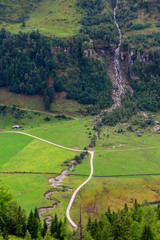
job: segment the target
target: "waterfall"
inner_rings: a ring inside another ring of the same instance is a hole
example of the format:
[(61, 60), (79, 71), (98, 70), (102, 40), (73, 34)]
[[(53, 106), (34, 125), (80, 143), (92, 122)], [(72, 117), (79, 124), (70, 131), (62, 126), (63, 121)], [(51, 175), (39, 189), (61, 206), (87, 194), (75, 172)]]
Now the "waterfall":
[(123, 81), (121, 72), (120, 63), (120, 48), (122, 37), (121, 29), (120, 28), (118, 23), (117, 22), (116, 17), (116, 13), (118, 5), (118, 0), (116, 1), (116, 5), (114, 9), (114, 21), (119, 33), (119, 43), (117, 49), (115, 50), (114, 61), (115, 77), (115, 83), (116, 87), (118, 87), (116, 94), (115, 92), (116, 98), (115, 104), (116, 102), (116, 104), (120, 104), (121, 100), (121, 96), (124, 94)]

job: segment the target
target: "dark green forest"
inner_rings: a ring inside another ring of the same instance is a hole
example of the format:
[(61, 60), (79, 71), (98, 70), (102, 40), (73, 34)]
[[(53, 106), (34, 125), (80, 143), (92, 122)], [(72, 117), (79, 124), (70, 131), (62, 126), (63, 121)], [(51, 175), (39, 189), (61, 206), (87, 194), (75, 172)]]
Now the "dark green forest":
[(135, 93), (134, 94), (137, 99), (137, 103), (139, 108), (143, 110), (156, 111), (160, 108), (160, 60), (155, 59), (152, 63), (140, 65), (138, 62), (135, 62), (132, 68), (133, 73), (140, 78), (136, 79), (138, 80), (132, 80), (129, 76), (129, 81)]
[[(48, 38), (39, 34), (39, 32), (25, 33), (21, 33), (17, 35), (13, 35), (3, 29), (0, 32), (0, 86), (6, 86), (13, 92), (33, 95), (36, 94), (40, 94), (44, 96), (45, 100), (51, 103), (54, 97), (54, 92), (67, 91), (67, 97), (77, 100), (79, 103), (88, 104), (99, 104), (102, 108), (110, 106), (112, 102), (111, 91), (112, 93), (112, 84), (104, 66), (100, 61), (94, 58), (85, 57), (83, 54), (83, 50), (82, 46), (83, 42), (89, 39), (83, 34), (74, 38), (69, 40), (54, 38)], [(49, 82), (49, 78), (51, 78), (52, 82)]]

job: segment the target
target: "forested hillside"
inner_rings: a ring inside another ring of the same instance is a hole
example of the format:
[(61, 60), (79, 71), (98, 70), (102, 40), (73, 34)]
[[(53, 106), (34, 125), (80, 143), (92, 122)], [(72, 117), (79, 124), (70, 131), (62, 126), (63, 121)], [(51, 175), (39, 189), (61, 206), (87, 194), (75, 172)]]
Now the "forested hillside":
[(89, 39), (83, 35), (82, 35), (70, 40), (55, 38), (49, 38), (42, 36), (37, 32), (34, 32), (26, 34), (13, 35), (2, 29), (0, 33), (0, 43), (1, 49), (0, 54), (1, 58), (0, 71), (0, 86), (7, 86), (12, 91), (19, 93), (32, 94), (30, 95), (39, 94), (44, 95), (44, 101), (47, 97), (50, 103), (54, 97), (54, 91), (60, 92), (66, 90), (68, 98), (72, 98), (83, 104), (98, 104), (102, 107), (107, 107), (111, 105), (112, 101), (111, 95), (112, 87), (111, 81), (103, 64), (99, 63), (101, 62), (94, 58), (85, 57), (83, 53), (83, 44)]
[[(53, 100), (55, 91), (58, 92), (65, 91), (68, 98), (74, 99), (80, 103), (97, 105), (97, 108), (106, 108), (111, 106), (113, 102), (112, 97), (112, 71), (108, 75), (108, 66), (113, 64), (113, 60), (114, 52), (118, 44), (118, 32), (113, 17), (113, 11), (116, 1), (108, 0), (104, 1), (100, 0), (55, 1), (48, 0), (15, 2), (10, 0), (6, 1), (1, 0), (0, 24), (2, 28), (0, 34), (0, 55), (1, 59), (0, 64), (0, 87), (5, 86), (14, 92), (34, 95), (39, 94), (44, 96), (45, 109), (50, 109), (50, 104)], [(120, 0), (118, 4), (117, 15), (117, 20), (122, 31), (121, 58), (121, 65), (125, 76), (134, 91), (134, 96), (139, 109), (145, 110), (157, 111), (160, 107), (160, 86), (159, 81), (160, 77), (160, 53), (159, 49), (160, 37), (159, 31), (160, 5), (159, 0), (131, 0), (133, 1)], [(29, 27), (31, 23), (34, 21), (37, 25), (33, 28)], [(37, 23), (39, 14), (44, 17)], [(62, 33), (67, 33), (68, 29), (72, 29), (68, 35)], [(64, 13), (64, 6), (66, 9)]]
[(0, 73), (0, 86), (7, 86), (12, 91), (17, 93), (32, 94), (30, 95), (39, 94), (43, 95), (46, 109), (49, 109), (51, 103), (54, 98), (54, 92), (66, 91), (67, 95), (67, 98), (72, 98), (83, 104), (91, 104), (96, 105), (100, 108), (106, 108), (112, 105), (112, 84), (107, 71), (106, 66), (104, 61), (99, 60), (100, 57), (94, 49), (99, 46), (97, 41), (100, 41), (102, 45), (108, 48), (113, 41), (117, 41), (117, 30), (113, 23), (112, 12), (111, 8), (106, 15), (106, 12), (109, 8), (109, 3), (105, 3), (101, 0), (95, 1), (94, 8), (91, 0), (90, 1), (78, 0), (77, 5), (84, 13), (81, 22), (82, 27), (79, 34), (69, 39), (55, 37), (48, 37), (41, 35), (38, 31), (27, 33), (12, 34), (8, 32), (3, 28), (0, 33), (0, 45), (2, 50), (0, 53), (1, 58)]
[(119, 1), (118, 16), (118, 20), (122, 29), (123, 39), (121, 47), (121, 58), (130, 84), (134, 90), (134, 94), (138, 101), (138, 107), (144, 110), (145, 109), (155, 111), (160, 108), (160, 47), (159, 49), (160, 41), (160, 34), (159, 30), (160, 26), (159, 22), (160, 18), (160, 0), (138, 0), (128, 1), (122, 0)]

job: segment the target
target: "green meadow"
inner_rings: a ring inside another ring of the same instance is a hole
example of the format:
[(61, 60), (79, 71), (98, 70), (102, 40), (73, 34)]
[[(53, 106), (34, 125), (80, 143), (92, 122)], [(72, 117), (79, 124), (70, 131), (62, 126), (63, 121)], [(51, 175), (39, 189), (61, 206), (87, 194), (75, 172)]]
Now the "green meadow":
[(25, 132), (45, 139), (49, 141), (51, 141), (63, 146), (78, 149), (84, 149), (84, 147), (88, 147), (90, 140), (89, 136), (89, 132), (93, 132), (92, 128), (90, 125), (90, 118), (88, 117), (78, 117), (77, 119), (66, 121), (61, 120), (56, 122), (55, 124), (51, 122), (49, 123), (43, 124), (43, 125), (28, 129), (25, 129)]
[[(1, 152), (0, 171), (18, 171), (23, 172), (21, 171), (34, 172), (51, 172), (59, 173), (66, 168), (62, 165), (66, 160), (71, 161), (77, 153), (59, 148), (47, 143), (37, 140), (35, 140), (30, 137), (25, 136), (17, 133), (10, 133), (0, 132), (0, 139), (3, 144), (3, 148)], [(10, 143), (8, 146), (8, 139), (10, 139)], [(21, 142), (23, 142), (23, 147), (21, 147)], [(11, 144), (15, 147), (9, 147)], [(4, 159), (3, 156), (7, 156)], [(24, 145), (26, 140), (26, 145)], [(19, 148), (19, 143), (21, 148)], [(24, 143), (23, 141), (24, 138)]]
[[(80, 21), (83, 15), (82, 10), (78, 8), (76, 4), (76, 0), (44, 0), (37, 2), (39, 3), (24, 0), (23, 3), (19, 1), (15, 3), (15, 1), (8, 0), (5, 2), (1, 0), (2, 5), (1, 22), (0, 26), (5, 28), (13, 33), (18, 33), (19, 31), (24, 32), (29, 32), (39, 30), (43, 34), (50, 36), (53, 35), (60, 37), (68, 37), (77, 34), (81, 26)], [(25, 26), (22, 26), (22, 22), (18, 20), (23, 18), (21, 17), (25, 18)], [(10, 14), (4, 14), (6, 9), (6, 13), (10, 12)]]
[(13, 157), (17, 155), (20, 151), (24, 149), (24, 147), (33, 141), (33, 139), (26, 136), (25, 136), (18, 134), (5, 133), (1, 132), (0, 135), (0, 167), (1, 167), (5, 164)]
[[(127, 130), (127, 126), (119, 125), (115, 127), (107, 127), (102, 130), (100, 137), (97, 141), (96, 143), (95, 150), (99, 151), (104, 150), (109, 150), (107, 149), (114, 150), (134, 149), (142, 148), (155, 147), (160, 147), (159, 142), (160, 136), (159, 134), (155, 132), (153, 127), (149, 129), (144, 129), (138, 128), (140, 127), (135, 128), (134, 132), (131, 132)], [(142, 132), (142, 136), (138, 138), (137, 134), (138, 130)], [(118, 129), (121, 129), (125, 132), (119, 133), (117, 133)]]
[(158, 173), (160, 173), (160, 149), (145, 149), (147, 150), (127, 151), (120, 151), (104, 152), (95, 153), (94, 164), (94, 174), (98, 176), (115, 175), (136, 174)]
[[(22, 94), (17, 94), (13, 92), (11, 92), (6, 88), (0, 88), (0, 103), (3, 104), (7, 105), (12, 107), (14, 103), (18, 108), (29, 110), (40, 111), (44, 111), (44, 108), (43, 97), (39, 95), (34, 95), (34, 96)], [(56, 114), (62, 114), (62, 112), (67, 115), (74, 116), (80, 115), (80, 111), (83, 110), (81, 111), (85, 110), (86, 106), (81, 104), (80, 104), (74, 100), (70, 99), (67, 99), (63, 97), (63, 92), (61, 93), (56, 93), (56, 96), (52, 104), (51, 105), (51, 112), (55, 113)]]
[(88, 147), (90, 140), (91, 135), (88, 134), (94, 134), (93, 128), (90, 123), (91, 123), (91, 117), (82, 117), (63, 119), (63, 117), (58, 117), (57, 115), (31, 111), (22, 111), (22, 114), (18, 115), (19, 113), (15, 111), (13, 114), (12, 109), (8, 111), (2, 112), (0, 114), (0, 130), (12, 130), (12, 126), (16, 124), (23, 126), (25, 132), (44, 139), (58, 144), (67, 147), (78, 149), (84, 149), (84, 147)]
[(27, 215), (30, 211), (30, 210), (36, 208), (34, 207), (50, 206), (51, 202), (44, 197), (44, 193), (51, 188), (49, 184), (48, 179), (51, 175), (46, 175), (16, 174), (1, 174), (0, 177), (1, 185), (7, 188), (10, 193), (14, 196), (14, 198), (21, 206), (23, 208), (27, 211)]
[[(71, 212), (73, 218), (78, 224), (79, 218), (79, 211), (81, 202), (83, 219), (85, 224), (88, 217), (97, 217), (110, 206), (113, 209), (117, 210), (123, 207), (125, 201), (131, 207), (133, 202), (136, 197), (141, 204), (145, 199), (151, 202), (159, 200), (159, 192), (160, 176), (116, 177), (102, 177), (108, 175), (120, 175), (135, 174), (160, 173), (160, 165), (159, 160), (160, 150), (159, 141), (160, 135), (151, 128), (142, 129), (142, 136), (138, 138), (137, 134), (138, 128), (131, 132), (127, 131), (127, 126), (120, 124), (115, 127), (107, 127), (103, 128), (94, 148), (95, 154), (93, 162), (94, 166), (94, 175), (99, 177), (93, 177), (89, 183), (81, 189), (77, 196)], [(78, 153), (65, 150), (27, 136), (16, 133), (12, 133), (0, 132), (0, 142), (1, 146), (0, 157), (0, 171), (15, 171), (48, 172), (61, 172), (68, 167), (62, 164), (66, 161), (71, 161)], [(60, 201), (56, 209), (45, 213), (44, 216), (49, 214), (54, 215), (56, 212), (60, 218), (64, 217), (69, 200), (74, 190), (87, 179), (87, 176), (77, 176), (71, 175), (64, 179), (60, 186), (72, 187), (72, 192), (55, 192), (51, 195), (52, 201), (47, 200), (44, 196), (44, 193), (51, 188), (48, 182), (48, 177), (54, 177), (57, 175), (17, 174), (0, 174), (1, 184), (7, 187), (21, 206), (27, 210), (27, 213), (36, 206), (41, 207), (51, 206), (56, 201)], [(25, 132), (66, 147), (82, 149), (90, 144), (90, 137), (94, 135), (92, 117), (79, 117), (68, 120), (62, 119), (53, 115), (48, 115), (45, 113), (36, 113), (31, 111), (24, 114), (22, 118), (18, 119), (18, 124), (22, 124)], [(71, 174), (90, 174), (90, 154), (83, 161), (72, 170)], [(0, 113), (0, 124), (7, 130), (11, 129), (12, 124), (16, 124), (13, 113)], [(124, 129), (122, 133), (116, 132), (120, 128)], [(50, 120), (46, 121), (47, 116)], [(157, 118), (159, 117), (157, 112)]]

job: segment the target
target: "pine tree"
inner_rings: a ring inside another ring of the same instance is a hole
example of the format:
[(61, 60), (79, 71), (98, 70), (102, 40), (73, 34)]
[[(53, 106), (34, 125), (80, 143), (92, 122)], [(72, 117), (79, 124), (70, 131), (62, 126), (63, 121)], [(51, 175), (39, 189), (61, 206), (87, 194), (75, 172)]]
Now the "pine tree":
[(55, 216), (52, 220), (50, 230), (52, 236), (56, 237), (58, 228), (58, 218), (56, 213)]
[(58, 224), (57, 231), (55, 237), (59, 239), (63, 240), (63, 236), (61, 236), (61, 235), (62, 221), (60, 219), (60, 222)]
[(48, 227), (47, 226), (46, 219), (44, 219), (43, 227), (42, 232), (42, 233), (43, 238), (46, 234)]
[(98, 225), (97, 219), (96, 218), (92, 224), (91, 223), (91, 228), (90, 232), (92, 237), (95, 238), (97, 233)]
[(142, 233), (141, 240), (153, 240), (154, 238), (153, 239), (153, 234), (151, 230), (150, 226), (145, 224), (144, 228)]
[(61, 240), (62, 239), (66, 239), (67, 233), (66, 228), (67, 230), (67, 221), (66, 217), (65, 217), (60, 230), (61, 230), (60, 235)]
[(19, 205), (19, 207), (17, 213), (16, 219), (17, 217), (16, 224), (16, 229), (15, 233), (20, 236), (24, 236), (26, 231), (26, 218), (24, 212), (21, 208)]
[(38, 213), (38, 209), (36, 207), (35, 210), (34, 214), (35, 218), (37, 218), (40, 222), (40, 218)]
[(112, 232), (111, 230), (112, 234), (111, 234), (113, 238), (113, 240), (120, 240), (124, 238), (122, 238), (123, 236), (122, 227), (121, 223), (117, 220), (116, 220), (113, 225)]
[(124, 209), (126, 214), (128, 211), (128, 207), (126, 203), (125, 204)]
[(27, 228), (31, 235), (31, 237), (36, 239), (38, 235), (38, 232), (42, 231), (41, 230), (41, 224), (40, 219), (38, 214), (38, 210), (36, 208), (34, 213), (33, 215), (32, 209), (29, 215), (27, 224)]
[(33, 230), (34, 232), (33, 228), (34, 216), (32, 210), (31, 210), (28, 218), (27, 225), (27, 229), (31, 235), (32, 237), (34, 234)]
[(33, 222), (33, 229), (32, 238), (36, 238), (35, 239), (38, 237), (38, 233), (40, 230), (40, 226), (39, 221), (37, 218), (36, 219), (34, 215)]
[(158, 204), (157, 209), (157, 217), (159, 221), (160, 219), (160, 204)]
[(43, 239), (41, 231), (38, 231), (37, 238), (37, 240), (42, 240)]
[(52, 240), (52, 238), (49, 230), (48, 229), (44, 238), (44, 240)]
[(28, 230), (27, 229), (25, 236), (25, 240), (31, 240), (31, 236)]
[(44, 89), (43, 95), (43, 99), (45, 110), (50, 110), (51, 104), (50, 106), (50, 101), (48, 96), (47, 89)]

